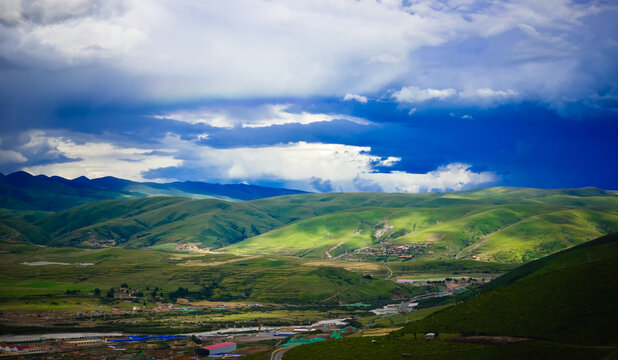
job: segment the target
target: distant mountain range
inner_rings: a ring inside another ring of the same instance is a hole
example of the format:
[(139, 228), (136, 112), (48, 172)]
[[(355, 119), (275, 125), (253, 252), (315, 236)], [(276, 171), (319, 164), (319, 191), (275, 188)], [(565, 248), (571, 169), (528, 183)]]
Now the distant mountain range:
[(54, 211), (63, 210), (94, 201), (120, 199), (135, 199), (153, 196), (174, 196), (198, 199), (215, 198), (229, 201), (261, 199), (276, 196), (305, 193), (304, 191), (242, 184), (216, 184), (190, 181), (169, 183), (137, 182), (111, 177), (106, 177), (91, 179), (82, 176), (71, 180), (56, 176), (49, 177), (44, 175), (34, 176), (26, 172), (21, 171), (6, 175), (0, 174), (0, 208), (24, 210), (35, 210)]

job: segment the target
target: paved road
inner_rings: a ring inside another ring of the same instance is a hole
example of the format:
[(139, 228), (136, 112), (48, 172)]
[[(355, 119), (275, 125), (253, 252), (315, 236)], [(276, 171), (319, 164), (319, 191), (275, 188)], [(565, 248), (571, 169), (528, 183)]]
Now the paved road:
[(289, 350), (295, 346), (293, 346), (291, 347), (281, 348), (274, 351), (273, 352), (271, 355), (270, 360), (282, 360), (283, 358), (283, 354), (284, 354)]

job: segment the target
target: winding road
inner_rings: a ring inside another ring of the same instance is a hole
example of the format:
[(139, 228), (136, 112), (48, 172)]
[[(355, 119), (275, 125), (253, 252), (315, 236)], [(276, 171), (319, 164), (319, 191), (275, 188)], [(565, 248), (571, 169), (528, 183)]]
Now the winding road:
[(291, 346), (291, 347), (282, 348), (274, 350), (272, 354), (271, 355), (270, 360), (281, 360), (283, 359), (283, 355), (289, 350), (295, 346)]
[(385, 265), (385, 266), (388, 270), (390, 272), (388, 276), (384, 279), (390, 279), (390, 278), (393, 274), (392, 270), (391, 269), (388, 265)]

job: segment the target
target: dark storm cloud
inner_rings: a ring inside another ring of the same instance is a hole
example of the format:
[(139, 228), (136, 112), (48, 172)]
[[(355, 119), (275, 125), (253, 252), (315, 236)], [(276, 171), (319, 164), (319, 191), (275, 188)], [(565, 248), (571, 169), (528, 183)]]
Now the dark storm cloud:
[(9, 27), (25, 27), (39, 25), (50, 25), (62, 23), (88, 17), (103, 18), (108, 18), (122, 14), (127, 9), (122, 2), (113, 0), (109, 1), (94, 0), (84, 1), (72, 1), (26, 0), (24, 1), (8, 1), (4, 4), (0, 13), (0, 24)]

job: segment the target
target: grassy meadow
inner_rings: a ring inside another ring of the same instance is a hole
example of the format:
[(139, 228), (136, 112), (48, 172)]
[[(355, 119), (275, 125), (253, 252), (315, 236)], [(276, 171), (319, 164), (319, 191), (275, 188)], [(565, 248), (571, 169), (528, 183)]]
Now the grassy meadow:
[[(239, 257), (228, 254), (183, 253), (149, 249), (131, 250), (119, 248), (95, 249), (55, 248), (30, 246), (22, 250), (22, 245), (14, 244), (20, 252), (3, 254), (0, 266), (3, 276), (0, 282), (0, 310), (21, 309), (39, 310), (68, 307), (74, 309), (75, 302), (97, 307), (100, 301), (86, 294), (97, 288), (104, 294), (111, 287), (118, 288), (123, 282), (133, 289), (159, 288), (167, 298), (180, 287), (189, 290), (182, 297), (219, 301), (242, 300), (275, 303), (327, 303), (386, 299), (394, 295), (408, 296), (420, 293), (422, 289), (404, 286), (376, 277), (364, 278), (362, 268), (360, 273), (349, 271), (343, 268), (306, 264), (300, 259), (277, 256)], [(43, 261), (67, 263), (72, 265), (56, 265), (30, 266), (23, 263)], [(65, 295), (66, 290), (80, 290), (79, 294)], [(81, 263), (93, 263), (88, 266), (76, 266)]]

